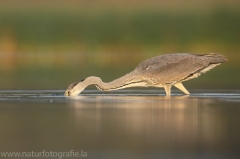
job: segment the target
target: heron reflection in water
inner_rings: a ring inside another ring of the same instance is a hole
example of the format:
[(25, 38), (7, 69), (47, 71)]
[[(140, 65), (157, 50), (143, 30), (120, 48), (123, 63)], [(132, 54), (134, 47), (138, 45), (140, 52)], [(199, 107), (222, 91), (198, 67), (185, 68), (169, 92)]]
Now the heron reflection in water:
[(199, 55), (201, 54), (179, 53), (174, 54), (167, 54), (154, 57), (146, 60), (142, 62), (131, 72), (111, 82), (107, 83), (103, 82), (100, 77), (91, 76), (85, 79), (78, 82), (72, 83), (67, 89), (64, 95), (67, 96), (76, 96), (84, 90), (88, 86), (94, 84), (100, 91), (108, 91), (115, 90), (132, 87), (164, 87), (167, 97), (171, 95), (171, 87), (174, 86), (186, 94), (190, 94), (187, 90), (183, 85), (182, 82), (195, 78), (215, 67), (220, 64), (227, 61), (226, 57), (222, 55), (213, 53), (205, 54)]

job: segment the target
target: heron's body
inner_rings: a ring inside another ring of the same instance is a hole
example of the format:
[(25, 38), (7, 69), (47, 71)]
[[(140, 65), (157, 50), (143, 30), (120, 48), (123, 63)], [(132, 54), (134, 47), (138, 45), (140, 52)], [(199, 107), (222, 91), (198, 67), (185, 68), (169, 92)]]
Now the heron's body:
[(182, 82), (198, 77), (201, 73), (205, 73), (205, 72), (226, 61), (227, 61), (226, 57), (222, 55), (218, 54), (207, 54), (201, 55), (185, 53), (178, 53), (176, 54), (167, 54), (154, 57), (146, 60), (142, 62), (131, 72), (109, 83), (105, 83), (98, 77), (91, 76), (82, 81), (71, 84), (66, 91), (64, 95), (77, 95), (90, 84), (94, 84), (99, 89), (103, 91), (108, 91), (126, 88), (131, 87), (164, 87), (166, 92), (166, 96), (170, 96), (171, 92), (171, 87), (174, 86), (176, 87), (186, 94), (190, 94), (189, 93), (182, 84)]

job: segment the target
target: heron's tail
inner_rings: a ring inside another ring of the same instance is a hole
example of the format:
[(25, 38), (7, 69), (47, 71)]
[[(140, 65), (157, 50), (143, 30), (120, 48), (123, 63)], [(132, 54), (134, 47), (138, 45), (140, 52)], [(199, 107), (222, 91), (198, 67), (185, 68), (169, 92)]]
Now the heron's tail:
[(220, 54), (212, 53), (208, 53), (210, 54), (206, 54), (202, 55), (208, 58), (211, 64), (220, 64), (225, 62), (229, 60), (226, 58), (226, 56)]

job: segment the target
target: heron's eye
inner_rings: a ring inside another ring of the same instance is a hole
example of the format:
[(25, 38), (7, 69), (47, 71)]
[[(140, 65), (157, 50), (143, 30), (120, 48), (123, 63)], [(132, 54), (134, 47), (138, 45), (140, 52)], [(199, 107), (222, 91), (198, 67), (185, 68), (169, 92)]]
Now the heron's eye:
[(70, 96), (71, 94), (70, 90), (69, 92), (68, 90), (67, 95)]

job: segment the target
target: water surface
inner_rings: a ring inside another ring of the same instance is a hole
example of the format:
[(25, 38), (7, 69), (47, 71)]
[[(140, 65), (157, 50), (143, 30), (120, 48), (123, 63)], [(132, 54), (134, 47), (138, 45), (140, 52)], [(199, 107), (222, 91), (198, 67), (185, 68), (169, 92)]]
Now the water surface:
[(110, 92), (106, 93), (98, 91), (84, 91), (82, 95), (77, 97), (63, 97), (64, 90), (2, 90), (0, 93), (0, 146), (1, 152), (14, 151), (22, 152), (25, 151), (51, 151), (60, 152), (73, 150), (77, 152), (86, 151), (89, 158), (129, 158), (133, 159), (144, 158), (208, 158), (240, 158), (240, 136), (240, 90), (189, 90), (193, 93), (189, 96), (183, 96), (178, 92), (173, 92), (172, 98), (165, 98), (163, 90), (126, 90)]

